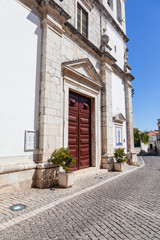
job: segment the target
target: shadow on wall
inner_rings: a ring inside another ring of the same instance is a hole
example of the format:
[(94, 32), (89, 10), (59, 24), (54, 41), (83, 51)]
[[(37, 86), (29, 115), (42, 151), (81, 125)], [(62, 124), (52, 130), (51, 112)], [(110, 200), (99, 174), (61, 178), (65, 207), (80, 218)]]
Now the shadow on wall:
[[(36, 63), (36, 67), (35, 84), (35, 93), (34, 110), (34, 130), (36, 130), (38, 134), (37, 135), (39, 135), (39, 101), (40, 95), (39, 97), (40, 91), (40, 84), (41, 66), (41, 49), (42, 35), (42, 31), (40, 27), (40, 19), (31, 11), (27, 17), (27, 19), (37, 26), (37, 27), (33, 34), (35, 34), (37, 37), (37, 48)], [(33, 153), (34, 156), (33, 159), (35, 163), (38, 162), (38, 150), (37, 148)], [(38, 142), (38, 138), (39, 140), (38, 136), (37, 136), (37, 140)], [(37, 143), (37, 147), (38, 149), (38, 144)]]

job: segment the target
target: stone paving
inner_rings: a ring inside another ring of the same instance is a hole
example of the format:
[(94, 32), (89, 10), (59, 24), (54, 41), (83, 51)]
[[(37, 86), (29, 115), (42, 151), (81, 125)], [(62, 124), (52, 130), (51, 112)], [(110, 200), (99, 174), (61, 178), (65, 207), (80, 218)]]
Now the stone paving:
[[(104, 180), (99, 180), (102, 182), (92, 184), (88, 187), (93, 188), (87, 192), (87, 185), (85, 190), (81, 190), (81, 194), (69, 199), (64, 201), (59, 201), (56, 205), (25, 220), (11, 226), (0, 232), (0, 239), (4, 240), (11, 239), (21, 240), (26, 239), (48, 240), (49, 239), (100, 239), (117, 240), (121, 239), (126, 240), (140, 239), (149, 240), (160, 239), (160, 161), (160, 157), (152, 157), (143, 157), (146, 163), (145, 166), (115, 179), (109, 182), (104, 183)], [(40, 199), (37, 189), (37, 197), (35, 201)], [(77, 181), (83, 182), (81, 178)], [(65, 199), (62, 196), (58, 199)], [(97, 188), (93, 186), (97, 184)], [(68, 192), (71, 197), (72, 194)], [(6, 195), (3, 196), (7, 199)], [(71, 189), (66, 190), (71, 191)]]
[[(5, 194), (1, 194), (0, 197), (0, 224), (3, 223), (7, 222), (10, 220), (23, 214), (32, 212), (33, 210), (41, 208), (41, 207), (50, 203), (66, 196), (70, 196), (72, 194), (83, 190), (91, 186), (95, 186), (97, 184), (113, 177), (115, 177), (120, 175), (123, 173), (115, 172), (109, 172), (106, 170), (96, 170), (98, 171), (88, 174), (90, 175), (82, 174), (76, 178), (75, 184), (74, 184), (72, 188), (64, 189), (55, 186), (54, 188), (44, 189), (37, 189), (35, 188), (22, 190), (11, 193)], [(18, 211), (18, 212), (10, 210), (10, 206), (21, 203), (22, 204), (23, 204), (27, 206), (27, 208), (22, 211)], [(126, 164), (125, 167), (125, 172), (129, 170), (135, 169), (135, 167)]]

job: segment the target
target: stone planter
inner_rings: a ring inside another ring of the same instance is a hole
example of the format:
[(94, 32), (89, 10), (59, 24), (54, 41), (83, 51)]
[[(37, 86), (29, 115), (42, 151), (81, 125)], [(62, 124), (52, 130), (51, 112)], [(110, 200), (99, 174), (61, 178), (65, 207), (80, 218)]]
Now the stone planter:
[(74, 182), (75, 176), (75, 174), (73, 173), (67, 173), (63, 172), (61, 173), (62, 172), (58, 173), (58, 185), (61, 187), (67, 188), (72, 186)]
[(120, 172), (122, 172), (124, 169), (124, 163), (119, 163), (115, 162), (114, 165), (114, 170)]

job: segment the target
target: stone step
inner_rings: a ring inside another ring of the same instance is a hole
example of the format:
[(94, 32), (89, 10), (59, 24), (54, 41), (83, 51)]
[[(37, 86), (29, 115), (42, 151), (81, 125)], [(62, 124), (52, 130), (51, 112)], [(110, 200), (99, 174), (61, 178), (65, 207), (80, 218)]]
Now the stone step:
[(84, 178), (90, 176), (88, 175), (104, 174), (108, 172), (108, 169), (102, 169), (94, 167), (89, 167), (91, 168), (87, 168), (79, 170), (74, 172), (75, 174), (75, 179)]

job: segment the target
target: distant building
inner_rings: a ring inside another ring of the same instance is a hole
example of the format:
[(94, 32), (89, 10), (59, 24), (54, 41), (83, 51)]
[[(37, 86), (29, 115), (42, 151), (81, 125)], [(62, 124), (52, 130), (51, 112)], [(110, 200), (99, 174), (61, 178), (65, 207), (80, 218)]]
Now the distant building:
[(57, 148), (69, 146), (76, 160), (76, 164), (72, 167), (72, 171), (91, 167), (112, 169), (113, 165), (113, 155), (116, 148), (124, 148), (131, 162), (135, 161), (133, 131), (132, 94), (132, 82), (134, 78), (130, 72), (131, 68), (127, 62), (127, 44), (125, 13), (125, 0), (35, 0), (0, 0), (0, 6), (1, 12), (0, 17), (1, 35), (0, 54), (0, 72), (1, 76), (0, 87), (1, 116), (0, 121), (0, 190), (30, 186), (42, 188), (51, 184), (56, 173), (57, 169), (49, 163), (51, 153)]
[(156, 146), (157, 148), (157, 137), (159, 133), (159, 131), (157, 130), (153, 130), (155, 131), (151, 131), (147, 132), (147, 134), (149, 137), (149, 142), (148, 146), (149, 150), (154, 149), (155, 149)]
[(158, 128), (157, 141), (157, 147), (158, 155), (160, 155), (160, 119), (158, 119), (158, 124), (157, 122)]

